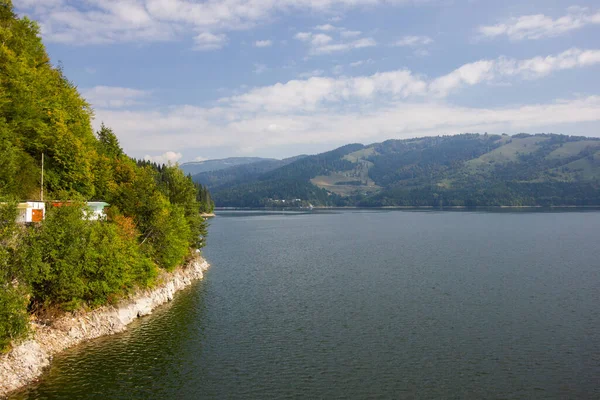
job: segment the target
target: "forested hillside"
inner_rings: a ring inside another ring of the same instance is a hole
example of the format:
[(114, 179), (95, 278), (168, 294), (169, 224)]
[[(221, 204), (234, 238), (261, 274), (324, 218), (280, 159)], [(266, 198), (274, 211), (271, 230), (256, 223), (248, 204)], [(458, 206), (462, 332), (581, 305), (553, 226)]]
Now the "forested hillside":
[[(218, 207), (254, 207), (289, 206), (296, 199), (296, 204), (322, 206), (521, 206), (547, 206), (600, 205), (600, 139), (551, 134), (515, 135), (462, 134), (464, 135), (430, 137), (402, 140), (391, 140), (366, 146), (358, 144), (348, 145), (327, 153), (306, 157), (279, 168), (246, 177), (245, 182), (214, 179), (204, 182), (214, 188), (213, 195)], [(228, 169), (221, 171), (222, 176), (227, 176)], [(205, 179), (202, 175), (194, 179)]]
[[(171, 270), (182, 263), (197, 249), (204, 245), (207, 225), (200, 212), (211, 211), (213, 206), (207, 190), (197, 185), (177, 167), (139, 164), (124, 153), (114, 132), (104, 125), (96, 134), (91, 127), (92, 110), (59, 68), (53, 67), (42, 43), (36, 22), (15, 16), (10, 0), (0, 0), (0, 350), (26, 333), (29, 313), (51, 310), (71, 310), (114, 302), (135, 288), (152, 285), (160, 270)], [(16, 224), (17, 202), (27, 200), (40, 200), (42, 154), (44, 154), (44, 198), (62, 202), (62, 206), (48, 207), (43, 223), (30, 226)], [(106, 221), (93, 221), (87, 218), (85, 201), (100, 200), (110, 204)]]
[(252, 181), (264, 174), (294, 162), (307, 156), (304, 155), (294, 157), (281, 160), (272, 160), (268, 159), (260, 161), (231, 167), (224, 169), (209, 171), (196, 174), (192, 174), (194, 181), (206, 186), (211, 190), (219, 190), (237, 185), (241, 183)]

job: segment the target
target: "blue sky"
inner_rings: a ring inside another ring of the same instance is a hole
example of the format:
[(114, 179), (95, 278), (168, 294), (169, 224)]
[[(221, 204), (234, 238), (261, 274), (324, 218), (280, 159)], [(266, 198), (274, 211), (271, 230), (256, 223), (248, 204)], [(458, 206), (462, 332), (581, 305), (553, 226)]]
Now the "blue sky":
[(382, 0), (12, 0), (18, 12), (38, 21), (53, 63), (61, 62), (66, 73), (95, 108), (95, 127), (102, 122), (114, 129), (129, 155), (163, 161), (186, 161), (237, 156), (285, 157), (326, 151), (347, 143), (369, 143), (390, 139), (470, 132), (509, 133), (548, 132), (600, 137), (600, 6), (597, 1)]

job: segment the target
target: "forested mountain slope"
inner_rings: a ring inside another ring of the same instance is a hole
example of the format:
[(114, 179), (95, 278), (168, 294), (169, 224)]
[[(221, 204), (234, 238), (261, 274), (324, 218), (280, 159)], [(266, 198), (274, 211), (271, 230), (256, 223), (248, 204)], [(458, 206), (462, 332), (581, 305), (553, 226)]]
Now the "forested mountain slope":
[(214, 198), (218, 206), (260, 207), (289, 205), (294, 199), (320, 206), (449, 206), (600, 205), (600, 139), (550, 134), (489, 135), (485, 134), (462, 134), (464, 135), (429, 137), (404, 140), (390, 140), (365, 146), (358, 144), (347, 145), (327, 153), (306, 157), (282, 167), (251, 177), (244, 182), (224, 185), (216, 178), (209, 184), (215, 188)]
[[(206, 190), (197, 185), (177, 167), (138, 164), (124, 153), (114, 132), (105, 125), (96, 133), (91, 127), (92, 110), (60, 68), (53, 67), (43, 45), (36, 22), (16, 16), (10, 0), (0, 0), (0, 352), (14, 340), (26, 334), (30, 313), (87, 308), (114, 302), (136, 288), (152, 286), (161, 270), (171, 270), (193, 255), (205, 243), (207, 225), (200, 213), (212, 210), (213, 205)], [(17, 225), (17, 203), (26, 200), (40, 200), (42, 185), (47, 203), (44, 221), (30, 225)], [(100, 200), (110, 204), (106, 220), (91, 220), (85, 206), (88, 200)], [(42, 184), (42, 153), (44, 157), (44, 179)]]
[(304, 155), (294, 157), (281, 160), (269, 159), (263, 159), (260, 161), (212, 171), (202, 172), (193, 176), (194, 181), (206, 186), (211, 190), (218, 190), (254, 180), (264, 174), (294, 162), (307, 156)]

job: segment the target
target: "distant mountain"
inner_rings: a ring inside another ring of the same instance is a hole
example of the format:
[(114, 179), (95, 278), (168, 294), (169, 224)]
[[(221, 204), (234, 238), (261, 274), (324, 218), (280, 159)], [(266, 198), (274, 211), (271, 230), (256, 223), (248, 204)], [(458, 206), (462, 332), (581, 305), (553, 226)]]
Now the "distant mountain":
[(337, 206), (519, 206), (600, 205), (600, 139), (550, 134), (499, 135), (463, 134), (464, 135), (429, 137), (404, 140), (390, 140), (369, 145), (350, 144), (326, 153), (303, 157), (280, 166), (271, 161), (226, 169), (212, 173), (196, 175), (195, 179), (209, 186), (217, 206), (264, 207), (298, 205)]
[(307, 156), (301, 155), (281, 160), (271, 159), (262, 159), (256, 162), (234, 166), (228, 168), (198, 173), (192, 177), (194, 181), (206, 186), (211, 190), (215, 189), (220, 190), (240, 184), (258, 179), (263, 174), (289, 164)]
[(278, 161), (274, 159), (251, 157), (230, 157), (232, 158), (219, 159), (184, 163), (179, 166), (187, 176), (188, 174), (195, 175), (199, 173), (210, 171), (215, 171), (232, 167), (234, 166), (250, 164), (263, 161)]

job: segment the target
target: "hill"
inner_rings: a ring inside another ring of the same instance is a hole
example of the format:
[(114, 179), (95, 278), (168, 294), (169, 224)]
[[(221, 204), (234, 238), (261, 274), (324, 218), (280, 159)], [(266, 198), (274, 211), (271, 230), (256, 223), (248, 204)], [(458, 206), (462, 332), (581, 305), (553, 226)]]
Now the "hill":
[(269, 159), (262, 159), (261, 161), (229, 167), (229, 168), (210, 171), (199, 173), (193, 176), (194, 181), (206, 186), (210, 189), (222, 189), (258, 179), (263, 174), (274, 170), (294, 162), (307, 156), (303, 155), (294, 157), (281, 160)]
[[(196, 184), (178, 168), (135, 161), (124, 153), (114, 132), (104, 125), (95, 133), (91, 124), (93, 111), (61, 69), (53, 66), (42, 42), (38, 24), (15, 14), (11, 0), (0, 0), (0, 354), (15, 340), (26, 337), (32, 313), (68, 311), (93, 308), (105, 304), (113, 304), (138, 289), (150, 287), (157, 283), (163, 271), (170, 271), (196, 255), (196, 250), (204, 246), (207, 233), (207, 223), (200, 213), (213, 210), (208, 190)], [(18, 222), (20, 201), (34, 200), (44, 206), (37, 206), (38, 221), (30, 224)], [(91, 199), (110, 204), (99, 219), (92, 218), (88, 203)]]
[(234, 171), (226, 168), (218, 175), (196, 175), (195, 179), (214, 189), (213, 198), (219, 207), (262, 207), (298, 205), (335, 206), (527, 206), (600, 205), (600, 139), (551, 134), (523, 134), (513, 135), (463, 134), (452, 136), (427, 137), (404, 140), (393, 140), (367, 145), (351, 144), (326, 153), (305, 157), (273, 169), (255, 172), (238, 179), (230, 179)]
[(181, 164), (180, 167), (186, 175), (195, 175), (204, 172), (216, 171), (236, 166), (251, 164), (264, 161), (279, 161), (274, 159), (261, 158), (257, 157), (232, 157), (230, 158), (190, 162)]

